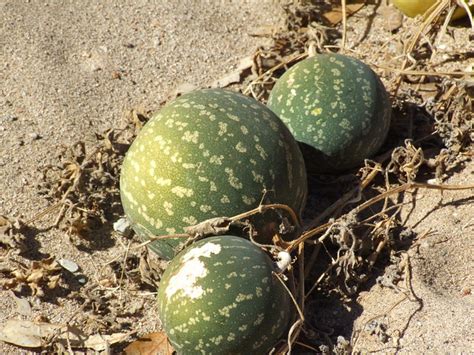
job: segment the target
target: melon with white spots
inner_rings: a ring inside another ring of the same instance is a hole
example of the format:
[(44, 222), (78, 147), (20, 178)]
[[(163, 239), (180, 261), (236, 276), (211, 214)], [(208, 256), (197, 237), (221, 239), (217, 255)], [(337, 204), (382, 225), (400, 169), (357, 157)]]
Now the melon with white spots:
[(248, 240), (235, 236), (227, 235), (203, 239), (179, 253), (170, 263), (162, 277), (158, 292), (158, 304), (162, 325), (178, 354), (265, 354), (287, 331), (293, 307), (289, 296), (282, 283), (276, 278), (274, 264), (267, 254)]
[[(301, 212), (305, 202), (307, 183), (303, 157), (296, 141), (287, 128), (273, 112), (252, 98), (234, 92), (218, 89), (206, 89), (183, 95), (162, 108), (141, 130), (126, 155), (121, 172), (120, 190), (123, 207), (134, 229), (145, 240), (151, 235), (168, 235), (185, 232), (183, 228), (214, 217), (236, 215), (257, 207), (266, 191), (270, 202), (286, 204), (297, 213)], [(149, 247), (161, 256), (170, 259), (175, 255), (183, 239), (169, 238), (152, 242)]]
[(317, 173), (337, 173), (360, 165), (365, 159), (373, 156), (381, 147), (387, 135), (390, 126), (391, 106), (388, 94), (378, 76), (364, 63), (348, 56), (337, 54), (320, 54), (302, 61), (288, 70), (276, 83), (270, 94), (268, 105), (287, 125), (295, 137), (300, 143), (308, 170)]

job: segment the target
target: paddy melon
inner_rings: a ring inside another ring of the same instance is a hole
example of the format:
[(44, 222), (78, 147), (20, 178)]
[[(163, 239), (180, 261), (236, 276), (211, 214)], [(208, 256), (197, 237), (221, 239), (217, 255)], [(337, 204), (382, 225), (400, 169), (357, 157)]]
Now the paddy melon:
[[(412, 17), (419, 15), (424, 15), (428, 10), (433, 9), (436, 2), (436, 0), (392, 0), (393, 4), (407, 16)], [(452, 19), (454, 20), (459, 19), (467, 15), (467, 13), (463, 7), (459, 7), (454, 11)], [(474, 6), (470, 6), (474, 10)]]
[[(271, 202), (286, 204), (298, 213), (302, 210), (305, 200), (307, 185), (303, 158), (297, 143), (287, 128), (275, 114), (262, 104), (251, 98), (234, 92), (218, 89), (207, 89), (189, 93), (178, 98), (161, 109), (141, 130), (127, 153), (122, 167), (120, 185), (121, 198), (125, 212), (138, 235), (145, 239), (152, 235), (170, 235), (184, 232), (183, 228), (214, 217), (236, 215), (252, 209), (258, 206), (265, 191)], [(170, 238), (154, 241), (149, 247), (163, 258), (170, 259), (175, 255), (183, 239)]]
[(248, 240), (236, 236), (226, 235), (203, 239), (184, 250), (171, 261), (162, 277), (158, 292), (158, 306), (162, 325), (178, 354), (266, 354), (284, 333), (288, 326), (290, 316), (293, 311), (289, 295), (274, 274), (274, 266), (267, 254)]
[(297, 63), (279, 78), (270, 94), (268, 105), (287, 125), (295, 137), (300, 142), (308, 171), (316, 173), (337, 173), (358, 166), (363, 160), (372, 156), (379, 150), (387, 135), (390, 124), (391, 106), (387, 92), (377, 75), (365, 64), (354, 58), (338, 54), (320, 54)]

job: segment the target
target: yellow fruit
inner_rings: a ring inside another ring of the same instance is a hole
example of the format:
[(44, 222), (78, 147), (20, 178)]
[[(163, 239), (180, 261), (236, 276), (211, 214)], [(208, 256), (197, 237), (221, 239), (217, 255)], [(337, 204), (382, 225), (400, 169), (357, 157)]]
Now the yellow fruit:
[[(436, 3), (436, 0), (392, 0), (393, 4), (406, 15), (410, 17), (415, 17), (415, 16), (424, 14), (428, 10)], [(455, 20), (466, 16), (466, 11), (462, 8), (457, 8), (454, 13), (452, 19)]]

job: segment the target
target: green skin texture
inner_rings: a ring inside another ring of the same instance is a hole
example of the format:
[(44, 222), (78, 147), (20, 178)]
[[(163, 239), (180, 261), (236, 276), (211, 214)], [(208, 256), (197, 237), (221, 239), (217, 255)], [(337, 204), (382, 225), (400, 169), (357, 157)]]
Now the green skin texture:
[(366, 159), (371, 157), (379, 150), (386, 138), (390, 126), (391, 106), (388, 95), (381, 81), (369, 67), (357, 59), (338, 54), (320, 54), (300, 62), (288, 70), (276, 83), (269, 97), (268, 107), (285, 122), (296, 139), (300, 142), (308, 171), (315, 173), (337, 173), (358, 166)]
[[(160, 110), (142, 129), (127, 153), (122, 167), (120, 186), (122, 203), (126, 214), (138, 235), (145, 239), (152, 235), (168, 235), (185, 232), (183, 228), (211, 218), (222, 216), (230, 217), (250, 210), (258, 206), (265, 190), (272, 192), (268, 194), (271, 202), (286, 204), (299, 214), (304, 206), (307, 190), (307, 183), (303, 157), (297, 143), (287, 128), (275, 114), (254, 99), (229, 91), (218, 89), (207, 89), (193, 92), (178, 98)], [(176, 253), (183, 239), (171, 238), (151, 242), (150, 248), (164, 258), (171, 259)]]
[(158, 292), (158, 305), (162, 324), (172, 344), (179, 354), (265, 354), (283, 336), (288, 327), (292, 307), (290, 298), (283, 285), (272, 272), (274, 270), (272, 262), (268, 255), (249, 241), (240, 237), (227, 235), (207, 238), (194, 244), (176, 256), (171, 262), (163, 275)]

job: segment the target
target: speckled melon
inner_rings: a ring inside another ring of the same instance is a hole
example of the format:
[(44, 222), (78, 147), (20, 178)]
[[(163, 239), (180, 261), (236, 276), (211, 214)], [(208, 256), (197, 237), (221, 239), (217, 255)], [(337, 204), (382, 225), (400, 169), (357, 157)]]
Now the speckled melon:
[(266, 253), (247, 240), (239, 237), (227, 235), (204, 239), (187, 248), (173, 259), (163, 275), (158, 292), (158, 306), (163, 327), (178, 354), (266, 354), (284, 333), (287, 328), (292, 310), (292, 306), (288, 294), (281, 283), (273, 273), (273, 263)]
[[(304, 205), (307, 187), (303, 157), (297, 143), (287, 128), (276, 115), (265, 106), (253, 99), (234, 92), (218, 89), (208, 89), (193, 92), (178, 98), (161, 109), (142, 129), (127, 153), (122, 166), (120, 188), (123, 207), (136, 233), (145, 239), (151, 235), (166, 235), (184, 232), (183, 228), (213, 217), (224, 216), (233, 216), (258, 206), (266, 189), (271, 202), (286, 204), (299, 213)], [(164, 258), (173, 258), (182, 239), (173, 238), (154, 241), (149, 247)]]
[(337, 54), (320, 54), (300, 62), (291, 68), (278, 80), (270, 94), (268, 105), (287, 125), (295, 137), (300, 142), (308, 171), (319, 173), (337, 173), (358, 166), (363, 160), (372, 156), (379, 150), (387, 135), (390, 124), (391, 107), (388, 95), (378, 76), (366, 65), (357, 59)]

